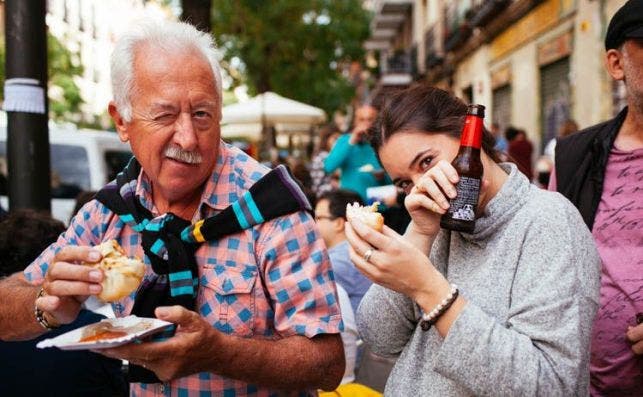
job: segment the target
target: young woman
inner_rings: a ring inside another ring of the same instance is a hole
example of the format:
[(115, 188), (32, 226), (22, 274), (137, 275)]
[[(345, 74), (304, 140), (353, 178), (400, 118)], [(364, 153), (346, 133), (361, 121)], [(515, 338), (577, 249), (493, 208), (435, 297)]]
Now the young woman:
[[(590, 332), (598, 301), (600, 264), (592, 238), (575, 208), (560, 195), (538, 189), (512, 164), (496, 162), (492, 136), (485, 130), (481, 155), (484, 171), (475, 230), (470, 234), (441, 230), (439, 222), (455, 193), (458, 175), (450, 163), (459, 150), (459, 136), (468, 106), (439, 88), (415, 86), (393, 95), (384, 108), (378, 126), (371, 131), (372, 144), (386, 170), (396, 184), (408, 193), (405, 204), (413, 219), (403, 237), (387, 228), (381, 234), (357, 220), (352, 220), (346, 231), (351, 247), (351, 259), (359, 269), (375, 282), (364, 298), (358, 311), (358, 326), (363, 337), (376, 353), (399, 357), (386, 385), (386, 394), (393, 396), (501, 395), (526, 396), (588, 395), (588, 369)], [(435, 321), (426, 331), (421, 324), (423, 314)]]

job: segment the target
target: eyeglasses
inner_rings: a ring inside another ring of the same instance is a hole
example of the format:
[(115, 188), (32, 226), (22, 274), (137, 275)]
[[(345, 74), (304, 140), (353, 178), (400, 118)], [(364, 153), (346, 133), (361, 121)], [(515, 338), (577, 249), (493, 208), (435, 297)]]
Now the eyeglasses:
[(337, 218), (335, 217), (334, 217), (326, 215), (316, 215), (315, 217), (315, 221), (318, 221), (324, 219), (329, 220), (333, 220)]

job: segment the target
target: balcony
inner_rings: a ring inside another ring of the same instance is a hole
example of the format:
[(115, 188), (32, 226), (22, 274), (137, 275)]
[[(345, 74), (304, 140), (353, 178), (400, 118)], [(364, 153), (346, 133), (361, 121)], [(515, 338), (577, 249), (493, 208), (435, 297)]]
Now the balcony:
[(511, 0), (487, 0), (482, 3), (474, 8), (473, 11), (470, 23), (472, 27), (482, 27), (484, 26), (496, 17), (502, 13), (505, 8), (511, 3)]
[(392, 56), (388, 57), (382, 65), (380, 83), (384, 86), (405, 86), (410, 84), (413, 80), (413, 76), (416, 70), (413, 63), (412, 51), (402, 51), (400, 50), (395, 52)]
[(370, 27), (371, 34), (364, 46), (367, 50), (373, 49), (382, 50), (390, 49), (393, 44), (394, 39), (400, 34), (402, 27), (412, 19), (412, 13), (414, 0), (376, 0), (372, 2), (371, 10), (374, 14)]

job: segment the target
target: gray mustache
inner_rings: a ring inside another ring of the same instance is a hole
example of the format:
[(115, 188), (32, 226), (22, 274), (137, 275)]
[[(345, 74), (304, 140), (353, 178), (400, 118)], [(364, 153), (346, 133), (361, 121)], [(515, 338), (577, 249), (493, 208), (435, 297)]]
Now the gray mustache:
[(178, 147), (174, 146), (170, 146), (165, 149), (164, 154), (166, 157), (190, 164), (198, 164), (202, 162), (202, 157), (199, 152), (185, 151)]

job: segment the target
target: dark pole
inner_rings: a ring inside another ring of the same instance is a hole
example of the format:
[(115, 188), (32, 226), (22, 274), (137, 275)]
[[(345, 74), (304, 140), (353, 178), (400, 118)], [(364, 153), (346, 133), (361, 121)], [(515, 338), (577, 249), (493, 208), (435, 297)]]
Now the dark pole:
[(8, 117), (7, 141), (8, 145), (9, 203), (11, 210), (27, 208), (50, 211), (50, 160), (47, 119), (47, 47), (45, 18), (46, 0), (6, 0), (5, 5), (6, 25), (6, 74), (4, 106)]

